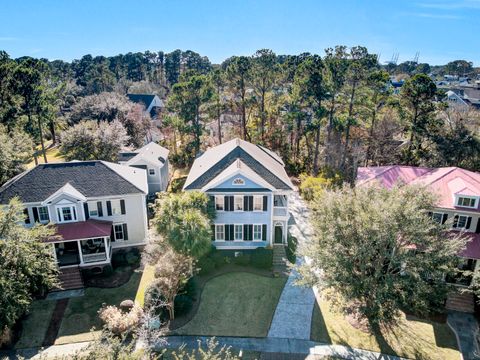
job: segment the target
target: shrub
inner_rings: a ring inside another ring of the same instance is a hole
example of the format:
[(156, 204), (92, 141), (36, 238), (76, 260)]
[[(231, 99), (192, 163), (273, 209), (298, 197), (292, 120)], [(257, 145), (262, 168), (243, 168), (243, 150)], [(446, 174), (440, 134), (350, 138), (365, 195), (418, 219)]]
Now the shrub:
[(245, 266), (249, 265), (251, 260), (251, 258), (249, 254), (242, 254), (234, 258), (233, 262), (238, 265)]
[(290, 263), (294, 264), (296, 260), (296, 251), (298, 243), (298, 240), (293, 236), (289, 234), (288, 233), (287, 241), (287, 245), (286, 252), (287, 258)]
[(207, 275), (211, 273), (215, 270), (215, 264), (212, 258), (208, 256), (201, 258), (197, 263), (197, 267), (200, 269), (199, 272), (200, 275)]
[(220, 268), (221, 267), (227, 263), (227, 260), (225, 256), (222, 252), (218, 251), (213, 251), (209, 256), (213, 262), (216, 268)]
[(183, 295), (177, 295), (174, 300), (174, 308), (176, 316), (180, 316), (186, 314), (191, 310), (193, 303), (193, 301), (191, 297), (185, 294), (181, 294)]
[(99, 311), (99, 317), (105, 324), (108, 330), (117, 335), (132, 331), (139, 325), (143, 315), (143, 311), (140, 306), (136, 305), (128, 312), (124, 312), (115, 306), (103, 306)]
[(113, 269), (111, 265), (106, 265), (103, 269), (103, 273), (102, 271), (103, 276), (107, 277), (112, 275), (113, 273)]
[(140, 260), (140, 256), (134, 252), (133, 251), (129, 251), (131, 252), (126, 253), (125, 258), (126, 263), (129, 265), (133, 265), (138, 264)]
[(187, 178), (186, 176), (183, 176), (178, 178), (172, 179), (172, 180), (170, 184), (170, 192), (174, 193), (178, 193), (181, 192), (182, 189)]
[(184, 289), (186, 295), (187, 295), (193, 299), (196, 299), (198, 291), (198, 286), (196, 278), (190, 278), (187, 282)]
[(273, 250), (264, 248), (257, 248), (252, 252), (251, 257), (251, 265), (258, 268), (265, 269), (269, 269), (272, 267), (273, 257)]
[(311, 201), (315, 198), (321, 196), (324, 190), (331, 188), (331, 187), (340, 185), (342, 182), (342, 178), (339, 173), (334, 173), (331, 171), (326, 170), (318, 175), (317, 177), (310, 176), (303, 174), (300, 177), (301, 183), (299, 187), (302, 197), (307, 201)]
[(120, 250), (120, 251), (115, 252), (112, 254), (112, 258), (111, 262), (113, 267), (123, 266), (127, 265), (127, 263), (124, 250)]

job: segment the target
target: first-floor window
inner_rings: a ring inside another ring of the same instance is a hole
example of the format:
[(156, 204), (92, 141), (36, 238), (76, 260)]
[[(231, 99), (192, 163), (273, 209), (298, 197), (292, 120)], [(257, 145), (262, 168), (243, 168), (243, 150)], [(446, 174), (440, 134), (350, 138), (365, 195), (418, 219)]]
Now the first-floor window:
[(124, 241), (128, 240), (128, 237), (127, 224), (123, 223), (124, 224), (114, 224), (114, 229), (113, 227), (114, 232), (114, 236), (116, 241)]
[(243, 240), (243, 225), (235, 225), (235, 240)]
[(50, 220), (49, 217), (48, 208), (46, 207), (39, 207), (37, 208), (38, 210), (39, 220), (42, 222), (47, 222)]
[(467, 228), (468, 216), (460, 215), (458, 215), (456, 221), (455, 223), (454, 221), (454, 227), (459, 228)]
[(218, 240), (223, 240), (225, 239), (224, 232), (224, 225), (222, 224), (220, 225), (216, 225), (215, 228), (215, 238), (218, 242)]
[(435, 212), (432, 214), (432, 218), (435, 222), (439, 223), (442, 223), (443, 215), (443, 213), (439, 213)]
[(253, 240), (257, 240), (258, 241), (262, 240), (262, 225), (258, 224), (255, 224), (253, 227)]

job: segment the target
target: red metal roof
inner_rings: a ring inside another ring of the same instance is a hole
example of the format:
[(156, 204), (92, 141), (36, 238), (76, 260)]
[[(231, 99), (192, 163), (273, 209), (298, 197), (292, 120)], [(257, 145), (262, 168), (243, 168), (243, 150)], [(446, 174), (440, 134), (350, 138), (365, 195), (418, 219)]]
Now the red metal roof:
[(102, 221), (90, 219), (86, 221), (63, 224), (56, 224), (56, 234), (48, 239), (47, 242), (72, 240), (84, 239), (110, 236), (112, 227), (112, 222), (108, 221)]
[(480, 234), (478, 233), (465, 232), (464, 235), (467, 239), (471, 240), (467, 242), (466, 247), (462, 252), (460, 252), (459, 256), (466, 258), (476, 259), (480, 259)]

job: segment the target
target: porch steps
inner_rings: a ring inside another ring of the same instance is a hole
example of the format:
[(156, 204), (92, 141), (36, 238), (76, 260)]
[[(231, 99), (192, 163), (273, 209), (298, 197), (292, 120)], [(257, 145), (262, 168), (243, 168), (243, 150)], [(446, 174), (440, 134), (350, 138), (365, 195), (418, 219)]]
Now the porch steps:
[(451, 310), (468, 313), (474, 313), (474, 294), (466, 292), (462, 293), (458, 291), (453, 291), (448, 295), (446, 303), (446, 309)]
[(273, 247), (273, 271), (274, 275), (279, 275), (286, 274), (288, 269), (287, 268), (287, 261), (285, 247), (283, 246), (278, 246), (278, 245)]
[(52, 290), (53, 291), (69, 290), (76, 289), (84, 288), (84, 284), (80, 270), (78, 266), (75, 267), (63, 268), (59, 270), (59, 274), (58, 276), (60, 284), (60, 287)]

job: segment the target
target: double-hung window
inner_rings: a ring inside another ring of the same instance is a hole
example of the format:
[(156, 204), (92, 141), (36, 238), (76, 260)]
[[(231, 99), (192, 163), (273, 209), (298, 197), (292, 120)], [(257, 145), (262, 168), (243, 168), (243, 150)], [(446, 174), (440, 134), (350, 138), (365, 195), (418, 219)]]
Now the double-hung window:
[(261, 241), (262, 239), (262, 225), (260, 224), (257, 224), (253, 225), (253, 240), (256, 241)]
[(128, 237), (127, 224), (123, 223), (124, 224), (114, 224), (114, 229), (113, 227), (114, 233), (115, 241), (127, 241), (128, 239)]
[(468, 229), (470, 225), (469, 217), (464, 215), (456, 215), (454, 221), (453, 227), (455, 228), (464, 229)]
[(254, 196), (254, 203), (253, 210), (256, 211), (262, 211), (263, 209), (263, 196)]
[(61, 222), (69, 222), (76, 221), (77, 217), (76, 210), (74, 205), (70, 206), (59, 206), (55, 209), (57, 209), (57, 213), (58, 221)]
[(224, 196), (215, 196), (215, 204), (216, 210), (223, 211), (224, 209), (224, 205), (225, 199), (224, 201)]
[(235, 195), (234, 198), (234, 211), (243, 211), (243, 196), (239, 195)]
[(443, 217), (443, 213), (434, 212), (432, 215), (432, 219), (436, 222), (438, 223), (442, 223)]
[(98, 205), (96, 201), (90, 201), (86, 204), (88, 204), (89, 216), (99, 216), (98, 207)]
[(225, 239), (224, 225), (222, 224), (216, 224), (215, 227), (215, 240), (218, 241), (224, 241)]
[(40, 222), (49, 222), (49, 215), (48, 208), (45, 206), (41, 207), (39, 207), (37, 208), (38, 212), (38, 214)]
[(234, 235), (235, 233), (234, 239), (235, 241), (239, 241), (243, 240), (243, 225), (238, 225), (237, 223), (234, 228)]

